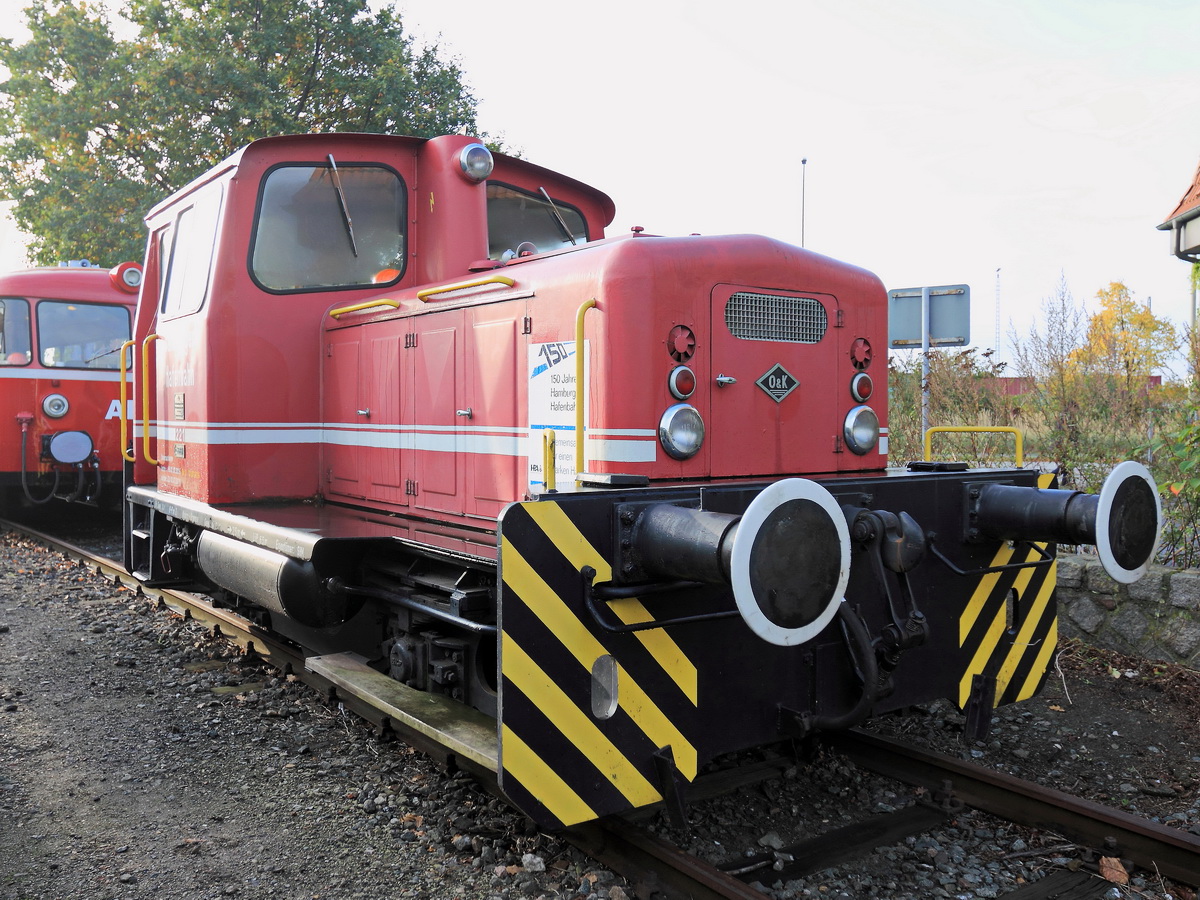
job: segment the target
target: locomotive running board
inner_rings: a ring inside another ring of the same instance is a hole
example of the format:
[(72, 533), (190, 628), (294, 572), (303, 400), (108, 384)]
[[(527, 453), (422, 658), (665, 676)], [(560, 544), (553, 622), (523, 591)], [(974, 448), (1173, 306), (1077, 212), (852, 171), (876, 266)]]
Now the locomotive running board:
[(305, 658), (305, 669), (362, 698), (391, 717), (398, 726), (424, 735), (440, 746), (494, 773), (498, 767), (498, 745), (495, 719), (447, 698), (413, 689), (370, 667), (363, 656), (352, 653), (338, 653)]

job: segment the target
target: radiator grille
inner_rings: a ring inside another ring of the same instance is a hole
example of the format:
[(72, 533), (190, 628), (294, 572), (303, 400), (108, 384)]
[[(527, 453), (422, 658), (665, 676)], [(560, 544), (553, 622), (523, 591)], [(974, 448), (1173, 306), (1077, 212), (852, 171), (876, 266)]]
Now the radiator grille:
[(828, 326), (827, 314), (822, 304), (813, 298), (783, 296), (743, 291), (731, 295), (725, 310), (726, 325), (734, 337), (747, 340), (762, 340), (807, 343), (817, 343), (822, 339)]

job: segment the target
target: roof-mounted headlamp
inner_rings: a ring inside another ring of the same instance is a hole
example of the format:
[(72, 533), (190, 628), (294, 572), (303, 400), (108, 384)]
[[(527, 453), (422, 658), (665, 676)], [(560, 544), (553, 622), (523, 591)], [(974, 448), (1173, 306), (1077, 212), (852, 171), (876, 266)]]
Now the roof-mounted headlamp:
[(459, 162), (462, 173), (467, 180), (476, 183), (480, 183), (489, 177), (494, 167), (494, 161), (491, 151), (481, 143), (474, 143), (463, 147), (459, 155)]

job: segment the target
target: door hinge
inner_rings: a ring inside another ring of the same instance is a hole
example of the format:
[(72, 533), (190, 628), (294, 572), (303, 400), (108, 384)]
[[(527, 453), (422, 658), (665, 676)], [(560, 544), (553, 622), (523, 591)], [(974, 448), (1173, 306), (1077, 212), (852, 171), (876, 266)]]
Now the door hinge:
[(405, 494), (409, 496), (416, 496), (418, 492), (418, 481), (411, 479), (406, 479), (405, 484)]
[(404, 349), (410, 349), (418, 346), (418, 333), (405, 333), (405, 338)]
[(845, 323), (844, 318), (844, 311), (840, 308), (836, 310), (835, 321), (835, 327), (839, 328), (844, 327)]
[(532, 316), (525, 316), (523, 319), (522, 334), (528, 335), (532, 334)]

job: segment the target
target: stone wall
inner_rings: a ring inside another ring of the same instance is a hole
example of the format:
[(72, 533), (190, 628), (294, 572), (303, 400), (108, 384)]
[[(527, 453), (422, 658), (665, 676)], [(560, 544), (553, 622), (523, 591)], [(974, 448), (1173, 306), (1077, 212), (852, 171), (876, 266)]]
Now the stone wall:
[(1170, 661), (1200, 669), (1200, 571), (1170, 569), (1154, 565), (1143, 578), (1134, 584), (1122, 585), (1108, 577), (1096, 556), (1063, 554), (1058, 557), (1058, 585), (1059, 625), (1062, 634), (1079, 638), (1086, 643), (1149, 659)]

